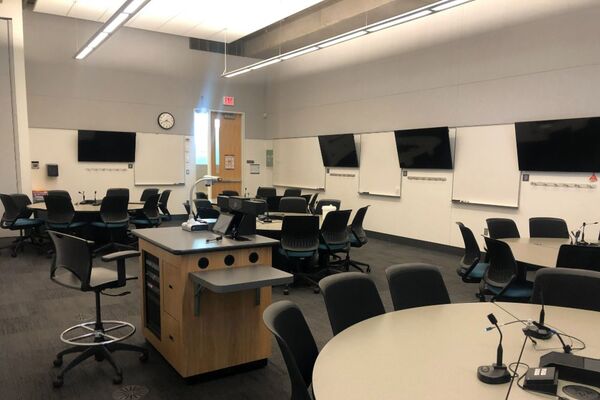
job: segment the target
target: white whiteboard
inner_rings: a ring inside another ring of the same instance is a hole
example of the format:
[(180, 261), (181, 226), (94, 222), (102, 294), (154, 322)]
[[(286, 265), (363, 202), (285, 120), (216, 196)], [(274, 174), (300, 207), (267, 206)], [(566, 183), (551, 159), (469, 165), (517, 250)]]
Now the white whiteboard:
[(135, 185), (177, 185), (185, 183), (185, 136), (181, 135), (153, 134), (142, 134), (138, 133), (136, 136), (136, 158), (134, 170), (135, 181)]
[(394, 132), (383, 132), (379, 133), (361, 134), (361, 141), (360, 165), (359, 176), (359, 193), (364, 194), (400, 197), (401, 193), (401, 173), (396, 146)]
[(325, 185), (325, 168), (323, 164), (318, 141), (318, 137), (307, 137), (305, 138), (279, 139), (273, 140), (273, 185), (280, 186), (293, 187), (311, 189), (324, 189)]
[(457, 202), (510, 207), (519, 207), (520, 173), (518, 165), (514, 123), (508, 125), (500, 125), (457, 128), (455, 150), (455, 161), (452, 200)]

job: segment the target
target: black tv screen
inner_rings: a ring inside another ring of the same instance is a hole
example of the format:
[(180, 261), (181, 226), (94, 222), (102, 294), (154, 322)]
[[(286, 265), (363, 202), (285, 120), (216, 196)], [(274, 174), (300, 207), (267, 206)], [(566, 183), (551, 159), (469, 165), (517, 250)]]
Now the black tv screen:
[(395, 131), (396, 145), (401, 168), (430, 169), (453, 169), (448, 127), (430, 128), (406, 130), (399, 130)]
[(355, 143), (353, 134), (339, 134), (335, 135), (319, 136), (319, 143), (324, 166), (327, 167), (359, 167)]
[(519, 170), (524, 171), (577, 172), (595, 172), (600, 171), (600, 117), (584, 118), (541, 121), (521, 122), (515, 123)]
[(78, 161), (93, 162), (135, 162), (136, 134), (131, 132), (116, 132), (85, 130), (78, 130)]

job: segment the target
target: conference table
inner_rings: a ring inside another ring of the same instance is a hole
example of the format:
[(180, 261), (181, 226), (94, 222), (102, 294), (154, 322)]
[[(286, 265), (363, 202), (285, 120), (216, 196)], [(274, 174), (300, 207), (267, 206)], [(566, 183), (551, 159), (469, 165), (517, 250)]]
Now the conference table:
[[(499, 336), (495, 330), (484, 331), (490, 324), (486, 316), (493, 312), (501, 325), (515, 320), (505, 309), (520, 319), (537, 319), (540, 309), (539, 305), (511, 303), (463, 303), (415, 308), (389, 313), (369, 319), (350, 327), (331, 339), (320, 352), (313, 370), (313, 390), (318, 400), (354, 400), (375, 399), (379, 400), (416, 399), (505, 399), (509, 384), (488, 385), (479, 381), (476, 375), (477, 367), (495, 362)], [(585, 342), (585, 350), (573, 352), (578, 355), (600, 358), (600, 336), (597, 331), (600, 324), (600, 312), (546, 306), (546, 323)], [(516, 322), (502, 327), (505, 365), (516, 362), (525, 337), (522, 332), (523, 325)], [(538, 341), (537, 351), (528, 341), (521, 361), (532, 367), (539, 366), (539, 357), (551, 351), (561, 351), (558, 339), (554, 337), (547, 341)], [(535, 399), (541, 396), (521, 390), (515, 383), (512, 388), (510, 399)], [(560, 381), (559, 394), (566, 399), (561, 389), (565, 382)], [(524, 373), (527, 369), (521, 366), (519, 373)], [(573, 347), (579, 347), (579, 343), (574, 341)]]
[(515, 259), (519, 262), (527, 264), (533, 267), (554, 268), (556, 265), (559, 251), (561, 246), (570, 243), (570, 239), (552, 238), (505, 238), (507, 239), (500, 239), (509, 245)]
[[(74, 203), (73, 205), (75, 213), (100, 213), (100, 204), (78, 204)], [(28, 209), (38, 212), (43, 211), (47, 211), (46, 203), (40, 202), (28, 205)], [(144, 203), (140, 202), (130, 202), (128, 205), (128, 211), (134, 211), (143, 209)]]

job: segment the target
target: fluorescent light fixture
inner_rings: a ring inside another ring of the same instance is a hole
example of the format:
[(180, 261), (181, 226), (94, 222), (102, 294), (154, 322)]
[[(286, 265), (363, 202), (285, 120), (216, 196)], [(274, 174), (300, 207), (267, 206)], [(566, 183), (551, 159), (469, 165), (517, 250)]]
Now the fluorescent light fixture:
[(260, 63), (250, 67), (250, 70), (254, 70), (262, 68), (282, 61), (281, 60), (280, 58), (276, 58), (265, 62)]
[(434, 11), (437, 12), (445, 10), (471, 1), (473, 0), (455, 0), (430, 8)]
[(342, 42), (356, 38), (364, 35), (367, 34), (367, 31), (362, 30), (349, 34), (330, 40), (318, 45), (319, 48), (323, 48), (331, 46)]
[(76, 59), (81, 60), (85, 58), (94, 48), (89, 46), (87, 47), (86, 47), (78, 53), (75, 57)]
[(229, 74), (224, 75), (224, 76), (229, 78), (232, 77), (246, 73), (251, 71), (250, 67), (249, 69), (248, 67), (247, 69), (239, 70)]
[(134, 0), (130, 2), (124, 10), (123, 12), (128, 13), (126, 14), (131, 14), (138, 10), (142, 4), (146, 2), (146, 0)]
[(120, 26), (123, 22), (129, 18), (129, 14), (125, 13), (121, 13), (108, 24), (102, 32), (111, 33)]
[(293, 52), (281, 57), (281, 60), (286, 60), (315, 51), (319, 49), (319, 47), (315, 46), (313, 46), (299, 51)]
[(109, 36), (109, 34), (105, 32), (99, 32), (88, 45), (87, 47), (95, 48), (96, 47)]
[(367, 29), (370, 32), (375, 32), (383, 29), (410, 21), (416, 19), (423, 17), (432, 13), (432, 10), (424, 10), (419, 12), (395, 19), (372, 27)]

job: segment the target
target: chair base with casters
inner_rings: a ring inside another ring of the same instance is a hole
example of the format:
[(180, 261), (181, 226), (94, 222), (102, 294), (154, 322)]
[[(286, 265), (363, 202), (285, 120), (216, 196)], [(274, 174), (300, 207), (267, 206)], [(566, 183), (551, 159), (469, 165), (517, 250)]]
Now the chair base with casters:
[(93, 222), (92, 225), (94, 227), (107, 229), (109, 233), (109, 241), (105, 244), (98, 247), (93, 251), (93, 256), (95, 257), (103, 252), (112, 251), (135, 250), (135, 247), (127, 244), (121, 243), (117, 241), (115, 231), (121, 230), (125, 232), (124, 236), (126, 236), (127, 225), (119, 224), (107, 224), (103, 222)]
[[(301, 280), (311, 286), (314, 293), (316, 294), (320, 293), (317, 276), (320, 275), (319, 270), (314, 273), (302, 272), (302, 264), (314, 264), (316, 260), (316, 256), (315, 252), (303, 252), (287, 251), (281, 248), (278, 251), (294, 266), (288, 270), (294, 275), (294, 283)], [(286, 284), (283, 291), (283, 295), (289, 295), (290, 289), (290, 284)]]

